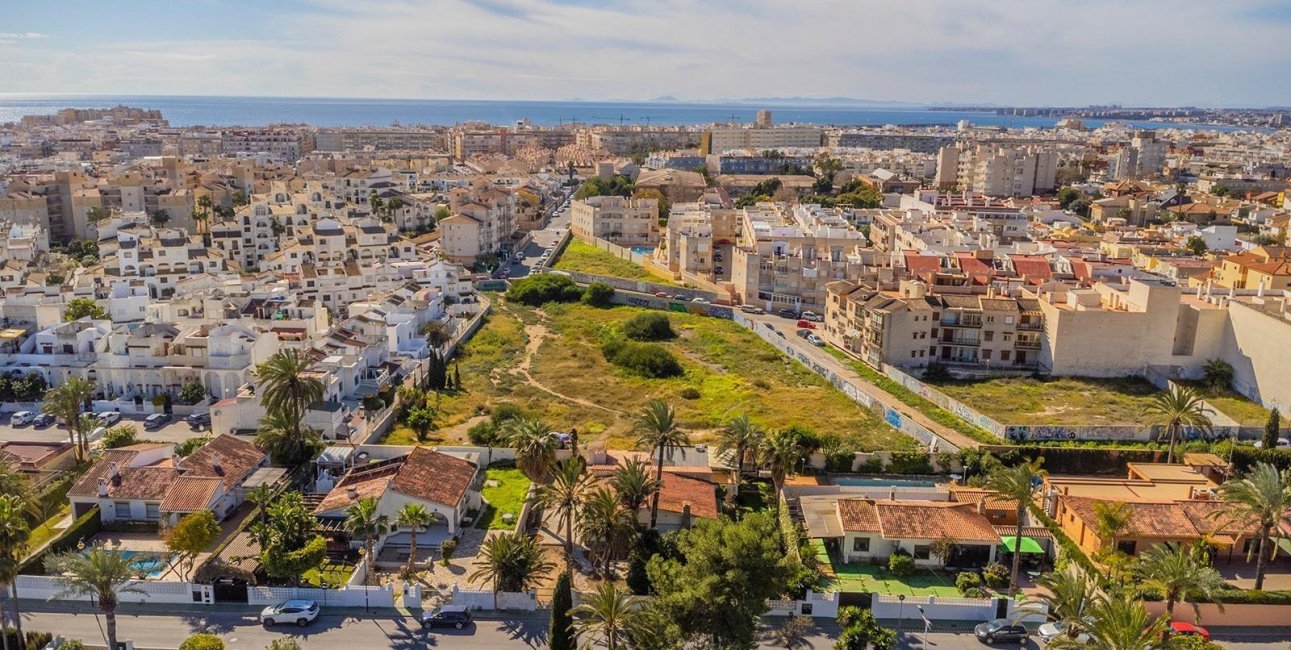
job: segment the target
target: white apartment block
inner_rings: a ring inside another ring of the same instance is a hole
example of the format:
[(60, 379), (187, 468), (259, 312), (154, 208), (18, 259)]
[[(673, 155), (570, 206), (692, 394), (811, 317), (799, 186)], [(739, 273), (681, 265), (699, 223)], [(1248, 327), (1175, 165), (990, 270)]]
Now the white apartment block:
[(867, 241), (864, 235), (851, 226), (840, 211), (813, 205), (794, 205), (765, 203), (744, 209), (741, 215), (739, 241), (732, 250), (731, 283), (740, 302), (774, 310), (788, 308), (796, 311), (813, 310), (823, 313), (826, 297), (826, 285), (833, 281), (859, 278), (866, 267), (873, 264), (874, 254), (867, 251)]
[(944, 147), (938, 153), (936, 184), (938, 188), (973, 192), (990, 196), (1029, 196), (1053, 190), (1056, 184), (1058, 154), (1053, 151), (1036, 146), (1016, 147), (987, 144), (960, 143), (954, 146)]

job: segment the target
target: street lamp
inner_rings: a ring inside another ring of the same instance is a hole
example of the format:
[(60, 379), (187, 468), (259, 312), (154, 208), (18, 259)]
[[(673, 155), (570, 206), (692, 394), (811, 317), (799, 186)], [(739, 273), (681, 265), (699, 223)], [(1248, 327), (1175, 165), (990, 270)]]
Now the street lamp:
[(903, 632), (903, 609), (904, 601), (906, 597), (904, 594), (899, 594), (897, 597), (899, 602), (898, 623), (898, 636), (902, 630)]

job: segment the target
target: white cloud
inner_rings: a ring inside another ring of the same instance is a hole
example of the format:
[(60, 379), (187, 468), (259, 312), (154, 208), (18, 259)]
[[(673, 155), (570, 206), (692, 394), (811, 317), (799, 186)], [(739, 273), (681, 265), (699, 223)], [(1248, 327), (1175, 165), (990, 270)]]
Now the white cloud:
[(15, 32), (0, 32), (0, 39), (8, 41), (27, 40), (37, 40), (49, 38), (44, 34), (32, 32), (17, 33)]

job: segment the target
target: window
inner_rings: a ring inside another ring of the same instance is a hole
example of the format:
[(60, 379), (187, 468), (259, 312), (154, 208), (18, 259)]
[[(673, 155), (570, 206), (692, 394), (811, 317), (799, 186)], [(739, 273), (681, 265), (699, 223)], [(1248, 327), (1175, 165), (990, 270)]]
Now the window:
[(866, 537), (856, 537), (853, 542), (853, 552), (862, 553), (868, 553), (870, 549), (870, 538)]
[(1004, 323), (1007, 324), (1013, 324), (1014, 322), (1014, 317), (1012, 316), (1008, 316), (1004, 317)]
[(993, 341), (994, 333), (993, 331), (984, 331), (984, 340), (988, 342)]
[(982, 350), (982, 359), (985, 361), (990, 361), (992, 357), (992, 350), (988, 349)]
[(1005, 361), (1009, 361), (1011, 357), (1011, 351), (1005, 350), (1001, 352), (1001, 360)]
[(149, 520), (159, 519), (159, 504), (146, 504), (146, 514), (145, 518)]
[(1135, 555), (1136, 545), (1136, 541), (1130, 540), (1128, 541), (1121, 541), (1117, 543), (1117, 550), (1131, 556)]
[(911, 351), (911, 358), (916, 358), (917, 356), (916, 352), (915, 351)]
[(930, 545), (915, 545), (914, 550), (912, 555), (915, 560), (926, 560), (930, 559)]
[(114, 503), (114, 514), (116, 519), (129, 519), (131, 516), (130, 502), (118, 501)]
[(987, 323), (994, 323), (995, 320), (993, 316), (987, 316), (985, 320), (986, 320)]

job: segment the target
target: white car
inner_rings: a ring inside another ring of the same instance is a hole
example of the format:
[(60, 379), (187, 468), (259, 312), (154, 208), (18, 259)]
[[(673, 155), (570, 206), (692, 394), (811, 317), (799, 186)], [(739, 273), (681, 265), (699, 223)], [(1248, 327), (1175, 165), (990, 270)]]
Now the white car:
[[(1064, 636), (1067, 632), (1068, 623), (1065, 621), (1059, 621), (1045, 623), (1038, 628), (1037, 633), (1043, 645), (1048, 645), (1058, 638)], [(1079, 643), (1087, 644), (1090, 640), (1089, 634), (1083, 632), (1078, 632), (1075, 640)]]
[(34, 420), (35, 414), (29, 411), (19, 411), (12, 414), (10, 421), (11, 426), (24, 426), (29, 424)]
[(293, 623), (298, 626), (303, 627), (317, 618), (319, 614), (319, 606), (315, 601), (307, 600), (289, 600), (279, 604), (269, 606), (262, 610), (260, 617), (263, 625), (270, 626), (281, 623)]
[(119, 412), (111, 411), (104, 411), (96, 414), (96, 418), (99, 424), (105, 426), (113, 425), (121, 420), (121, 415)]
[(805, 311), (800, 314), (801, 319), (813, 322), (824, 322), (824, 317), (814, 312), (810, 311)]

